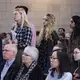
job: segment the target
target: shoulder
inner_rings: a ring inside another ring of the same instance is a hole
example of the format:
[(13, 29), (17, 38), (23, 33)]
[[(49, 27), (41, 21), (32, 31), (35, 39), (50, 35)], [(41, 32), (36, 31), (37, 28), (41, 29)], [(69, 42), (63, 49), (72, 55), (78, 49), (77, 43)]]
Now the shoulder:
[(29, 80), (44, 80), (44, 75), (40, 67), (38, 66), (36, 66), (32, 71), (29, 78), (31, 79)]
[(23, 30), (24, 29), (29, 32), (33, 31), (32, 30), (31, 27), (25, 26), (24, 26)]
[(41, 73), (42, 72), (41, 68), (37, 65), (36, 65), (32, 72), (35, 73), (33, 72), (37, 73)]
[(65, 72), (64, 75), (71, 76), (73, 75), (69, 72)]
[[(43, 75), (43, 72), (42, 69), (38, 65), (37, 66), (35, 66), (35, 68), (32, 70), (31, 75), (33, 75), (37, 77), (38, 76), (38, 77)], [(36, 76), (36, 75), (38, 75)]]
[(63, 76), (64, 76), (65, 80), (72, 80), (72, 74), (69, 72), (65, 72)]
[(29, 26), (24, 26), (23, 28), (27, 29), (31, 29), (31, 27)]

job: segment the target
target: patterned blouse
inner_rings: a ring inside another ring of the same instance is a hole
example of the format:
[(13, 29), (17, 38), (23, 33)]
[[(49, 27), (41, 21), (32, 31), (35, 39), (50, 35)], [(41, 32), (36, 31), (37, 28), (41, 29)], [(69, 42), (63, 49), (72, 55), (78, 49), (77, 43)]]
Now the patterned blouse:
[(27, 46), (31, 45), (32, 36), (32, 32), (30, 27), (25, 26), (22, 28), (18, 26), (18, 28), (17, 26), (15, 33), (16, 31), (16, 36), (18, 43), (18, 47), (21, 48), (25, 48)]

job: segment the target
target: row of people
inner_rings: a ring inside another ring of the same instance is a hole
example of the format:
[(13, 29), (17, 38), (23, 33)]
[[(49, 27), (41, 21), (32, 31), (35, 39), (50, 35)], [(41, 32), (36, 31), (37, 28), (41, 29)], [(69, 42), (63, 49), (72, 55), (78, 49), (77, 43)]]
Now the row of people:
[[(32, 46), (28, 46), (24, 49), (23, 54), (21, 60), (17, 59), (19, 58), (17, 57), (16, 56), (18, 52), (16, 44), (6, 44), (3, 49), (3, 59), (4, 59), (6, 60), (2, 63), (4, 64), (1, 64), (0, 69), (0, 80), (76, 80), (80, 79), (80, 49), (79, 47), (74, 49), (74, 54), (73, 52), (74, 60), (77, 61), (78, 61), (78, 66), (74, 72), (72, 76), (71, 70), (71, 66), (69, 58), (67, 52), (65, 50), (58, 46), (53, 48), (52, 55), (51, 53), (50, 60), (50, 66), (51, 66), (49, 70), (49, 73), (46, 78), (43, 72), (38, 63), (39, 53), (38, 49), (37, 48)], [(22, 59), (22, 63), (21, 61)]]

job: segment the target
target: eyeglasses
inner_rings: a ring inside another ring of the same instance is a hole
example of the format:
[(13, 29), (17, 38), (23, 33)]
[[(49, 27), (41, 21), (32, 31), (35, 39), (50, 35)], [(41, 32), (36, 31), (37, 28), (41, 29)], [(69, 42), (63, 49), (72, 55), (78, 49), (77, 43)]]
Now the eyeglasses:
[(59, 58), (55, 58), (52, 56), (50, 56), (50, 59), (54, 60), (57, 59)]

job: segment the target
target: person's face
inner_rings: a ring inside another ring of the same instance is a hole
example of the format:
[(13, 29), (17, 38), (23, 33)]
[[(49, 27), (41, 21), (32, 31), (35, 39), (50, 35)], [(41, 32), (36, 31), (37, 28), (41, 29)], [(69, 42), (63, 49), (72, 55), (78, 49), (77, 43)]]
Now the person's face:
[(57, 57), (57, 51), (56, 51), (52, 53), (52, 56), (50, 56), (50, 60), (51, 68), (58, 68), (59, 66), (59, 61)]
[(58, 32), (58, 34), (60, 34), (64, 33), (63, 29), (59, 29)]
[(15, 10), (14, 13), (14, 19), (16, 22), (21, 21), (21, 17), (22, 17), (21, 13), (19, 11)]
[(74, 21), (73, 20), (72, 18), (71, 21), (70, 26), (72, 29), (76, 26)]
[(13, 56), (14, 54), (9, 45), (5, 45), (3, 49), (3, 59), (8, 60), (10, 60)]
[(43, 20), (43, 24), (44, 26), (48, 26), (49, 22), (48, 17), (46, 16), (44, 16)]
[(74, 55), (73, 53), (74, 59), (76, 61), (80, 60), (80, 50), (77, 48), (74, 49)]
[(28, 55), (24, 54), (22, 56), (22, 63), (28, 65), (30, 65), (32, 62), (32, 57)]

